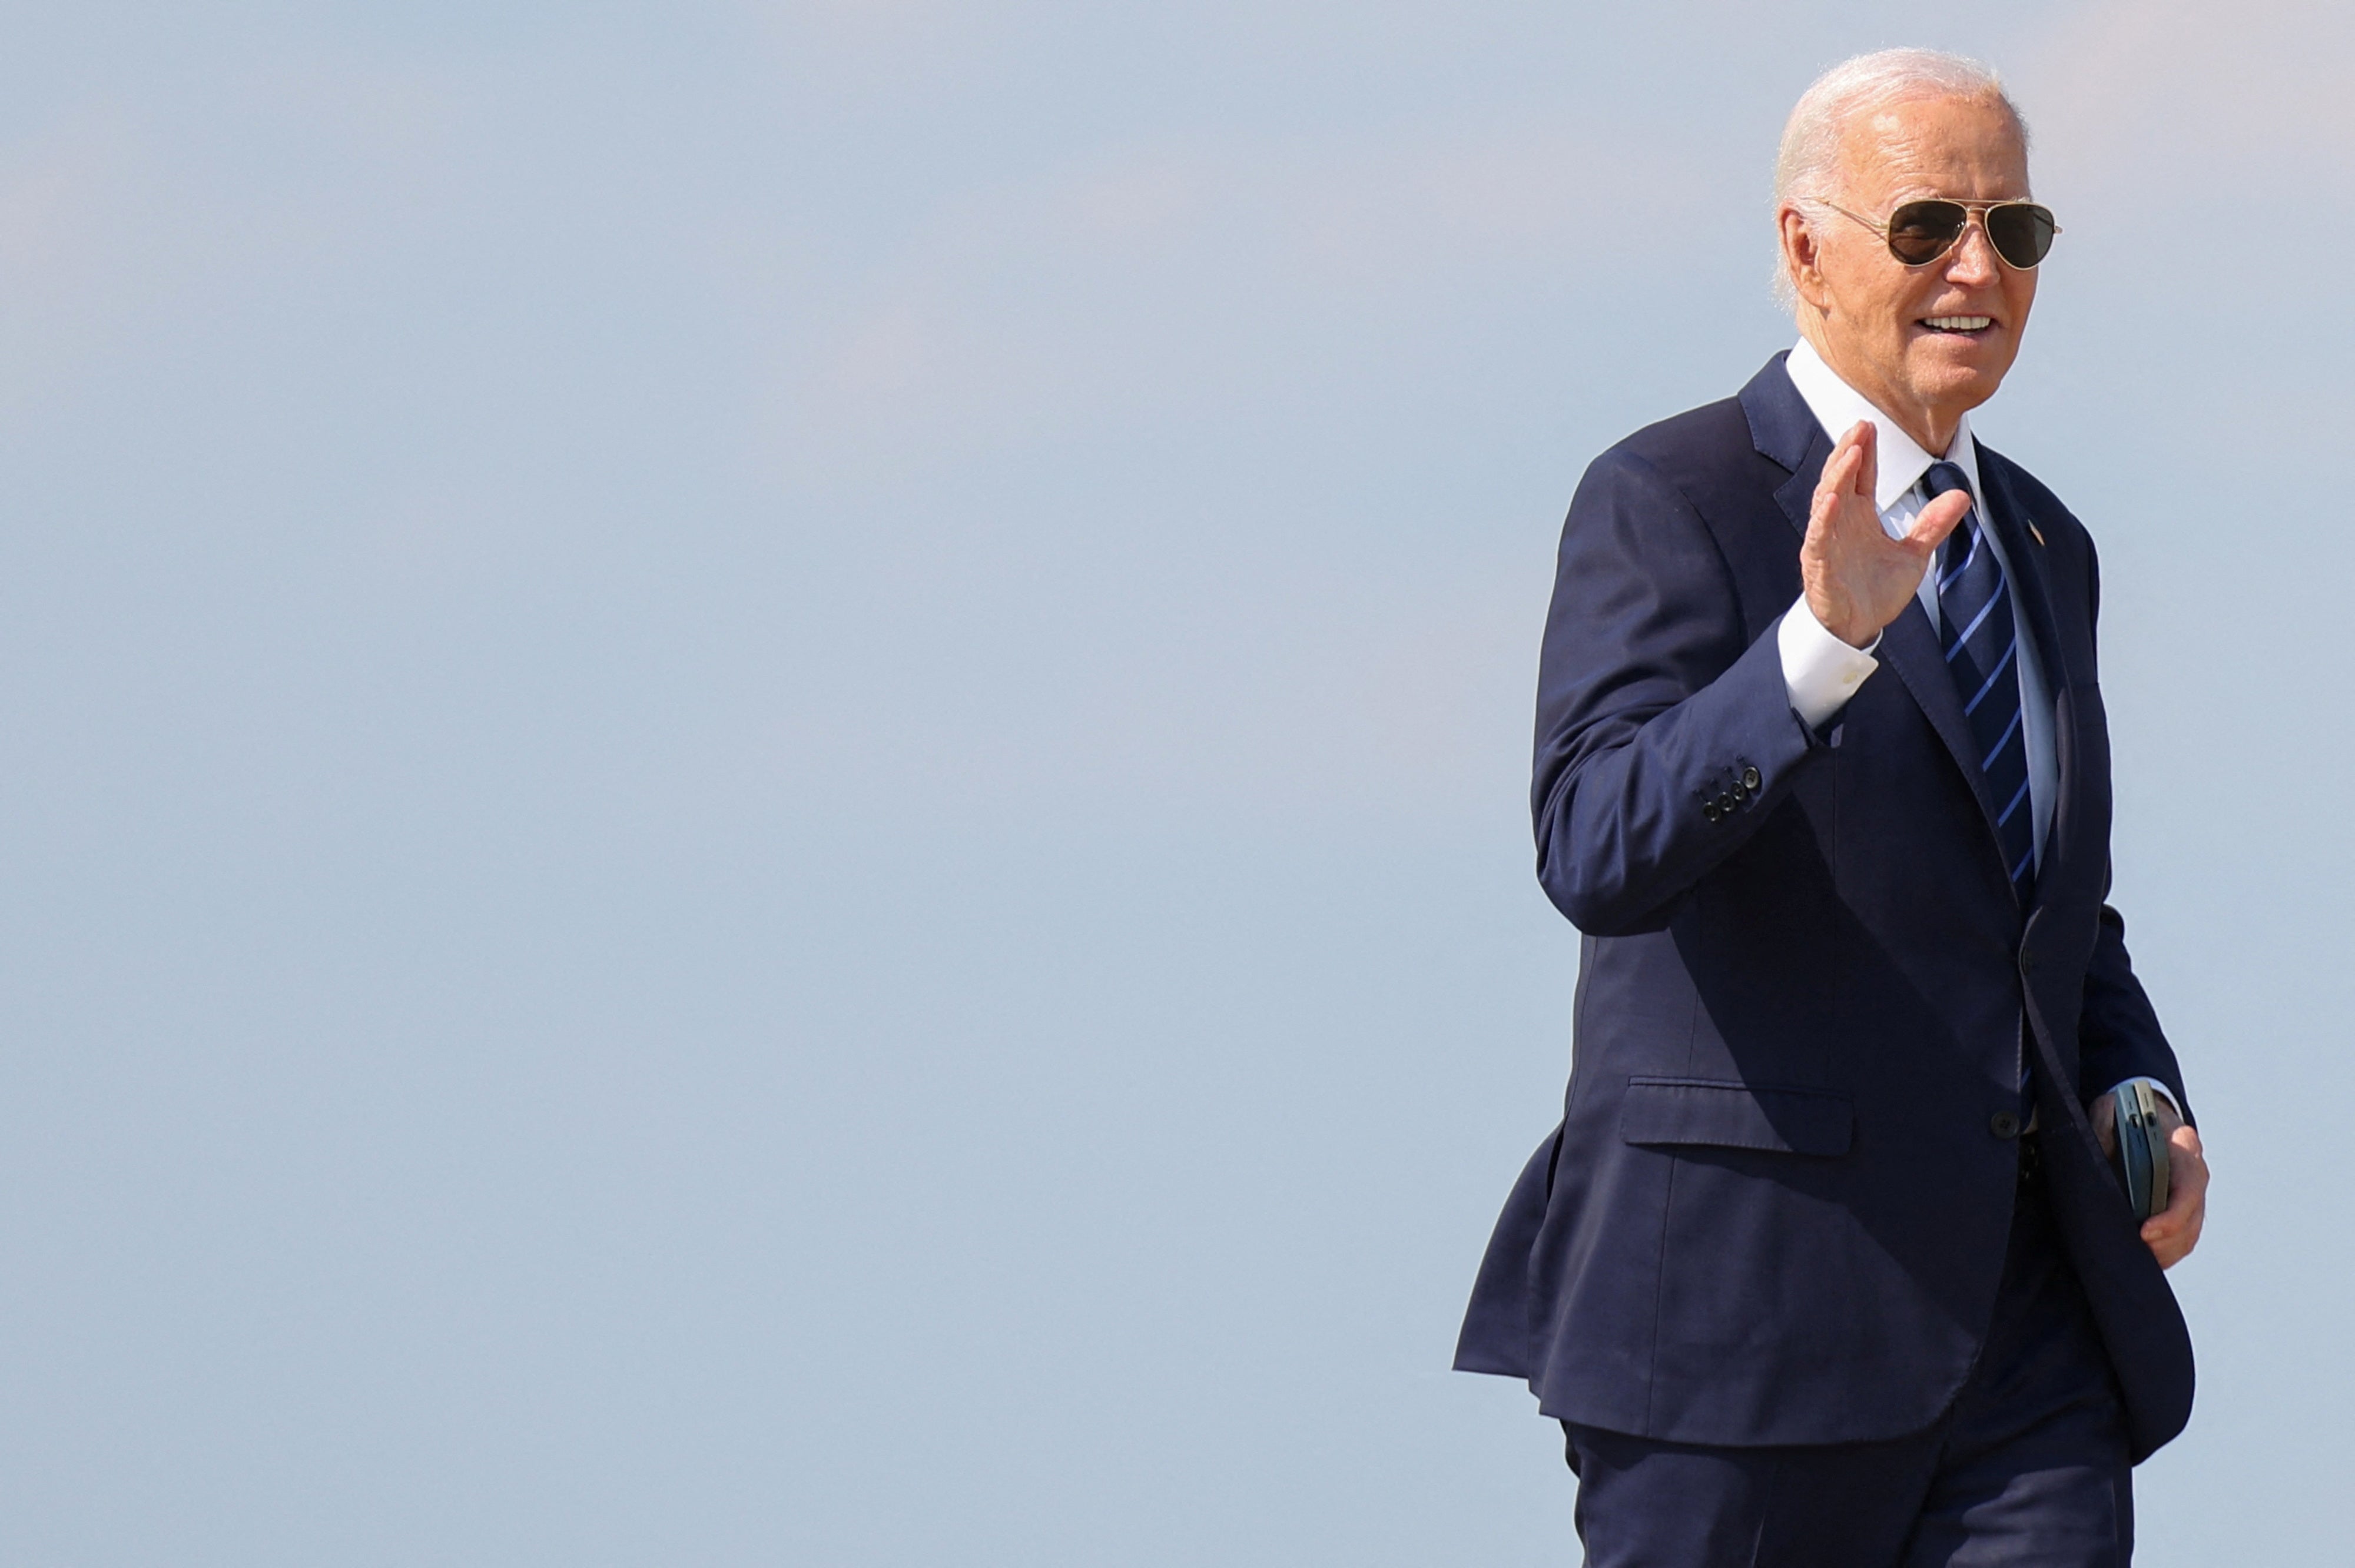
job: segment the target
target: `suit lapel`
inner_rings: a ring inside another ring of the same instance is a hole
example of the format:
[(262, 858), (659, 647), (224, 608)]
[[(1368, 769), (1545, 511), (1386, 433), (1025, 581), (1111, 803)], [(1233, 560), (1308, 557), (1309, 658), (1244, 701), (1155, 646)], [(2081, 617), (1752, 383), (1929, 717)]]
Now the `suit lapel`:
[(1885, 630), (1877, 657), (1894, 670), (1931, 724), (1962, 773), (1982, 811), (1991, 840), (1998, 835), (1998, 807), (1978, 761), (1978, 747), (1937, 634), (1917, 598)]
[(1981, 487), (1987, 502), (1988, 522), (2001, 544), (2016, 587), (2016, 603), (2024, 604), (2053, 712), (2052, 717), (2057, 765), (2057, 786), (2044, 859), (2035, 884), (2038, 898), (2046, 888), (2062, 885), (2057, 872), (2072, 842), (2067, 828), (2074, 814), (2067, 806), (2076, 782), (2070, 673), (2062, 662), (2065, 656), (2048, 588), (2042, 546), (2029, 533), (2029, 522), (2008, 479), (2005, 461), (1981, 445), (1978, 450)]
[(2062, 652), (2047, 585), (2041, 546), (2030, 536), (2026, 520), (2005, 472), (2006, 461), (1982, 446), (1978, 448), (1981, 486), (1988, 504), (1989, 522), (2001, 544), (2018, 591), (2028, 610), (2030, 631), (2051, 689), (2056, 694), (2067, 684), (2067, 673), (2058, 664)]

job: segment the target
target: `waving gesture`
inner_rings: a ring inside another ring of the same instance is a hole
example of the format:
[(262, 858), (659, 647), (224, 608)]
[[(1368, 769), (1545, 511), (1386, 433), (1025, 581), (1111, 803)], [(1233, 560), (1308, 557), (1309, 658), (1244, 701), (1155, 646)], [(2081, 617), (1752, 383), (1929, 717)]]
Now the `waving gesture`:
[(1838, 440), (1813, 496), (1809, 526), (1800, 553), (1803, 587), (1809, 609), (1827, 630), (1853, 647), (1869, 647), (1918, 592), (1934, 554), (1970, 508), (1968, 493), (1955, 490), (1930, 501), (1903, 538), (1891, 538), (1883, 528), (1876, 501), (1877, 433), (1874, 425), (1861, 420)]

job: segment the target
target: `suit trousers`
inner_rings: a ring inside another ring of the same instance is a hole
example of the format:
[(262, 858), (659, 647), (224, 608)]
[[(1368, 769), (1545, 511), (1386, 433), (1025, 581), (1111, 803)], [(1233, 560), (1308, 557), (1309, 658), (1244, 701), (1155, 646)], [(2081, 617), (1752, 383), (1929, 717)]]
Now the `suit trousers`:
[(2023, 1163), (2003, 1279), (1983, 1351), (1956, 1398), (1930, 1429), (1898, 1440), (1816, 1446), (1715, 1447), (1658, 1441), (1565, 1423), (1569, 1461), (1580, 1482), (1574, 1518), (1591, 1568), (2126, 1568), (2132, 1555), (2133, 1513), (2128, 1444), (2114, 1375), (2049, 1210), (2030, 1137), (2022, 1139)]

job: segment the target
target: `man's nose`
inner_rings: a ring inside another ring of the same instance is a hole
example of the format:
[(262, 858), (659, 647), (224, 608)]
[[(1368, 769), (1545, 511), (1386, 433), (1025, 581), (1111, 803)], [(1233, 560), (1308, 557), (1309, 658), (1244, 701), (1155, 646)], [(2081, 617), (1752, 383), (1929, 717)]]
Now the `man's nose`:
[(1992, 283), (1998, 276), (1999, 264), (1983, 219), (1978, 214), (1973, 212), (1968, 218), (1965, 231), (1948, 254), (1945, 278), (1957, 284), (1975, 285)]

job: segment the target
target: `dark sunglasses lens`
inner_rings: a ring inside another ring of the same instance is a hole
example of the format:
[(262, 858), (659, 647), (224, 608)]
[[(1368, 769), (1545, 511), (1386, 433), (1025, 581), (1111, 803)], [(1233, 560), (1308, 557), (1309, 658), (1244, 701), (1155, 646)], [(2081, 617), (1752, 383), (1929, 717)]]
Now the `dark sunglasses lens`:
[(1991, 243), (2003, 260), (2014, 268), (2024, 270), (2037, 266), (2049, 252), (2057, 228), (2051, 212), (2040, 205), (2016, 202), (1990, 208), (1985, 218)]
[(1942, 200), (1924, 200), (1902, 204), (1891, 216), (1888, 230), (1888, 244), (1892, 253), (1906, 265), (1918, 266), (1935, 260), (1954, 245), (1967, 223), (1967, 211), (1958, 203)]

